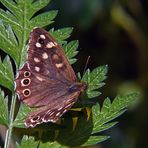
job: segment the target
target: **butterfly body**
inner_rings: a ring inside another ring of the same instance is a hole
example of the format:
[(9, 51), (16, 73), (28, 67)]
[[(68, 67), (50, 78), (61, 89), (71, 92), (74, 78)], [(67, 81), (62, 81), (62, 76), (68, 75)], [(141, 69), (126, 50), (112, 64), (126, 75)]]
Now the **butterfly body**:
[(72, 106), (77, 100), (80, 94), (86, 89), (87, 85), (78, 81), (75, 74), (64, 53), (63, 49), (59, 46), (55, 40), (48, 32), (43, 29), (39, 28), (34, 28), (30, 35), (28, 54), (28, 59), (26, 63), (22, 67), (19, 71), (18, 75), (15, 81), (16, 85), (16, 93), (18, 94), (20, 101), (21, 101), (29, 106), (38, 109), (35, 111), (30, 113), (28, 117), (25, 122), (26, 127), (34, 127), (38, 124), (45, 122), (56, 122), (66, 111), (72, 107)]

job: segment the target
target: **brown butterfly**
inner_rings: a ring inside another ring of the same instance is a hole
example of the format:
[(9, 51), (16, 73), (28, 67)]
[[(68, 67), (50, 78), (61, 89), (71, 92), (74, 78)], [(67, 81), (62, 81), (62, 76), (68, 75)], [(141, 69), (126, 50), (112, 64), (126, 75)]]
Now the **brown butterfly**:
[(15, 81), (16, 87), (16, 93), (18, 94), (20, 101), (26, 104), (30, 107), (37, 108), (37, 110), (30, 113), (25, 122), (26, 127), (34, 127), (38, 124), (45, 122), (51, 122), (55, 123), (67, 110), (71, 108), (74, 103), (76, 102), (81, 92), (82, 92), (86, 89), (87, 85), (78, 81), (74, 72), (64, 53), (63, 49), (61, 48), (55, 40), (46, 30), (39, 28), (34, 28), (30, 35), (28, 54), (28, 60), (19, 71), (17, 77)]

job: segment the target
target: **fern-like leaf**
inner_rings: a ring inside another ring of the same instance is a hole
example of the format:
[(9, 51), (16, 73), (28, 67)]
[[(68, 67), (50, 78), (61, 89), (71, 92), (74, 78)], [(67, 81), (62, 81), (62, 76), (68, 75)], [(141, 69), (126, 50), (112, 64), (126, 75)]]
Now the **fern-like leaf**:
[(108, 67), (105, 65), (106, 66), (102, 66), (95, 68), (91, 73), (89, 69), (86, 71), (82, 79), (82, 81), (86, 82), (88, 85), (87, 94), (89, 99), (90, 98), (91, 98), (99, 96), (101, 93), (97, 90), (105, 84), (105, 83), (102, 81), (106, 79), (106, 76)]
[(74, 41), (72, 41), (67, 44), (66, 43), (63, 47), (65, 51), (65, 53), (69, 60), (70, 64), (72, 64), (76, 62), (78, 60), (74, 58), (78, 53), (77, 49), (78, 47), (78, 41), (76, 40)]
[(103, 105), (101, 109), (100, 108), (99, 104), (98, 104), (94, 106), (93, 107), (92, 111), (94, 114), (93, 113), (93, 118), (94, 126), (92, 134), (93, 133), (100, 132), (109, 128), (110, 128), (116, 124), (118, 122), (111, 122), (110, 124), (110, 120), (111, 121), (125, 112), (128, 105), (129, 106), (138, 96), (138, 94), (137, 93), (133, 93), (128, 95), (122, 96), (117, 96), (111, 104), (111, 102), (109, 98), (106, 98), (104, 101)]
[(33, 137), (23, 136), (23, 138), (21, 142), (21, 144), (17, 143), (15, 143), (15, 147), (18, 148), (28, 148), (26, 147), (31, 148), (37, 148), (39, 143), (40, 142), (35, 142), (34, 138)]
[(8, 103), (8, 97), (5, 97), (5, 95), (3, 91), (1, 89), (0, 91), (0, 124), (7, 126), (8, 126), (8, 108), (7, 105), (8, 107), (7, 101)]
[(90, 136), (90, 137), (87, 142), (82, 145), (84, 146), (92, 146), (102, 142), (110, 138), (110, 136)]
[(19, 55), (18, 57), (19, 53), (19, 50), (17, 41), (13, 32), (10, 26), (6, 27), (4, 25), (2, 21), (0, 21), (0, 48), (5, 52), (11, 56), (18, 64), (19, 60)]
[(55, 38), (60, 45), (61, 45), (66, 42), (64, 41), (71, 36), (70, 35), (73, 30), (73, 28), (71, 27), (66, 27), (68, 28), (57, 29), (59, 30), (54, 30), (54, 28), (53, 28), (49, 31), (51, 35)]
[(14, 90), (14, 77), (13, 73), (12, 66), (10, 59), (7, 55), (4, 60), (3, 59), (3, 63), (0, 59), (0, 84), (5, 87), (9, 89), (13, 92)]

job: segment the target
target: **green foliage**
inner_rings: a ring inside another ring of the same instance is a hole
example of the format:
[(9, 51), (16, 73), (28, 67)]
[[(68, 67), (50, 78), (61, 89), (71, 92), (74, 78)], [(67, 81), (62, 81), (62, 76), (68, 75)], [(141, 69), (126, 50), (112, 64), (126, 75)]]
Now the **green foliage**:
[[(98, 133), (114, 126), (117, 122), (112, 120), (122, 114), (131, 103), (138, 97), (135, 93), (123, 96), (117, 96), (111, 104), (110, 98), (105, 99), (101, 109), (100, 106), (95, 100), (90, 98), (98, 97), (101, 93), (99, 92), (99, 88), (103, 86), (106, 78), (107, 70), (107, 66), (102, 66), (95, 68), (92, 72), (88, 69), (85, 73), (81, 80), (82, 81), (88, 83), (88, 88), (86, 94), (89, 99), (84, 98), (92, 101), (94, 105), (90, 107), (91, 112), (90, 116), (84, 112), (83, 108), (79, 111), (69, 111), (62, 119), (60, 123), (56, 124), (48, 123), (39, 125), (35, 128), (31, 129), (26, 129), (24, 125), (24, 120), (28, 115), (30, 111), (34, 110), (25, 105), (21, 105), (18, 113), (14, 121), (12, 120), (14, 117), (15, 104), (14, 89), (14, 74), (11, 61), (9, 57), (10, 56), (16, 65), (16, 73), (21, 65), (26, 61), (27, 43), (29, 36), (29, 34), (34, 27), (44, 27), (54, 22), (53, 20), (57, 14), (57, 11), (51, 11), (42, 13), (35, 16), (39, 10), (46, 6), (51, 0), (14, 0), (16, 1), (8, 0), (0, 0), (0, 2), (9, 10), (5, 11), (0, 8), (0, 47), (4, 52), (8, 54), (4, 59), (5, 60), (0, 60), (0, 85), (1, 85), (9, 89), (13, 93), (12, 100), (10, 113), (8, 121), (8, 112), (7, 97), (5, 97), (3, 91), (0, 90), (0, 123), (9, 127), (8, 134), (6, 137), (7, 143), (8, 141), (7, 147), (9, 147), (9, 143), (11, 135), (15, 134), (16, 139), (15, 143), (17, 148), (34, 147), (38, 147), (44, 148), (48, 147), (53, 148), (61, 148), (77, 146), (82, 145), (84, 146), (93, 145), (103, 141), (109, 138), (109, 136), (103, 135), (97, 135)], [(56, 30), (52, 29), (49, 31), (51, 35), (53, 35), (61, 46), (62, 46), (69, 61), (72, 64), (76, 62), (75, 56), (77, 55), (78, 41), (72, 41), (68, 43), (65, 41), (70, 35), (72, 31), (72, 28), (63, 28)], [(34, 136), (37, 140), (41, 140), (35, 142), (33, 137), (30, 136)], [(20, 144), (20, 139), (21, 135), (23, 137)], [(84, 108), (87, 107), (84, 104)], [(29, 135), (29, 137), (24, 135)]]
[(44, 143), (40, 142), (39, 144), (39, 142), (35, 142), (34, 138), (32, 137), (30, 137), (24, 136), (22, 140), (21, 145), (17, 144), (16, 143), (17, 148), (25, 148), (29, 147), (30, 148), (34, 148), (38, 146), (38, 144), (40, 148), (66, 148), (66, 146), (59, 145), (57, 142), (50, 142)]
[(87, 92), (88, 98), (91, 98), (99, 96), (101, 93), (96, 89), (98, 89), (104, 85), (106, 83), (102, 82), (106, 79), (107, 69), (107, 65), (103, 66), (102, 66), (95, 68), (91, 73), (89, 69), (86, 71), (82, 79), (82, 81), (86, 82), (89, 86), (88, 87)]
[(14, 88), (13, 87), (14, 80), (14, 76), (11, 62), (9, 57), (7, 55), (4, 60), (3, 59), (3, 63), (0, 59), (0, 84), (5, 87), (9, 89), (13, 92)]
[(16, 56), (19, 52), (18, 44), (14, 34), (10, 26), (9, 27), (9, 23), (6, 28), (3, 24), (1, 20), (0, 22), (0, 48), (5, 52), (8, 54), (17, 62), (19, 61), (18, 57)]
[(94, 123), (94, 127), (92, 133), (100, 132), (112, 127), (113, 126), (118, 123), (116, 122), (109, 122), (116, 118), (122, 114), (126, 111), (126, 107), (130, 105), (135, 99), (136, 97), (137, 99), (138, 95), (137, 93), (131, 93), (133, 94), (129, 94), (124, 96), (118, 96), (114, 99), (112, 103), (111, 102), (109, 98), (106, 98), (104, 101), (103, 105), (101, 109), (100, 108), (99, 104), (98, 104), (94, 106), (93, 105), (92, 112), (94, 113), (93, 115)]
[(57, 29), (59, 30), (54, 30), (54, 28), (53, 28), (49, 31), (52, 36), (54, 36), (54, 37), (57, 41), (58, 43), (62, 45), (62, 43), (65, 43), (64, 39), (65, 40), (69, 37), (70, 37), (71, 32), (72, 34), (73, 28), (71, 27), (66, 27), (68, 28)]
[(78, 47), (78, 41), (73, 41), (69, 42), (68, 44), (66, 44), (63, 46), (65, 50), (65, 53), (68, 58), (70, 63), (72, 64), (76, 62), (77, 60), (74, 58), (72, 57), (75, 57), (77, 55), (78, 51), (76, 50)]
[(36, 148), (38, 146), (38, 142), (35, 142), (34, 138), (32, 137), (24, 136), (20, 145), (18, 144), (20, 143), (16, 143), (16, 147), (19, 148), (28, 148), (26, 147), (31, 148)]
[(0, 114), (1, 112), (0, 117), (0, 124), (7, 126), (8, 126), (8, 108), (7, 105), (8, 107), (7, 100), (8, 102), (8, 97), (5, 97), (4, 93), (1, 89), (0, 91)]

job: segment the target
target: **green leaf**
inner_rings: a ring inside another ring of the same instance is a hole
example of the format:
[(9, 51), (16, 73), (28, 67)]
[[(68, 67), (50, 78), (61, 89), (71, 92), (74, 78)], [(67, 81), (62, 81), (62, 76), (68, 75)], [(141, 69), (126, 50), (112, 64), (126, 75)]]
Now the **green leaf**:
[(70, 42), (69, 43), (64, 45), (63, 47), (65, 51), (65, 53), (69, 60), (70, 64), (72, 64), (76, 62), (76, 59), (74, 58), (78, 53), (77, 49), (78, 47), (78, 42), (79, 41), (75, 40)]
[(109, 138), (111, 137), (108, 136), (90, 136), (90, 138), (88, 140), (83, 146), (93, 146), (108, 139)]
[(135, 101), (136, 98), (137, 100), (138, 95), (137, 93), (133, 93), (128, 95), (122, 96), (117, 96), (111, 104), (111, 102), (109, 98), (107, 98), (105, 99), (102, 107), (101, 110), (99, 104), (97, 104), (92, 108), (93, 118), (93, 122), (94, 126), (92, 134), (93, 133), (97, 133), (105, 130), (112, 127), (113, 126), (117, 124), (117, 122), (109, 122), (111, 121), (126, 111), (127, 106), (128, 106)]
[(1, 21), (0, 24), (0, 48), (5, 52), (8, 54), (17, 62), (19, 61), (19, 53), (18, 44), (14, 34), (10, 26), (9, 27), (5, 27)]
[(113, 127), (114, 126), (119, 122), (110, 122), (112, 123), (108, 123), (101, 126), (97, 124), (96, 125), (93, 130), (93, 133), (101, 132)]
[(71, 33), (72, 33), (73, 29), (72, 27), (66, 27), (68, 28), (57, 29), (59, 30), (54, 30), (54, 28), (53, 28), (49, 31), (52, 36), (56, 39), (59, 44), (64, 42), (61, 41), (63, 41), (68, 38), (69, 38)]
[(96, 91), (90, 91), (88, 88), (87, 93), (88, 98), (92, 98), (97, 97), (102, 94), (100, 93), (102, 92)]
[(67, 146), (63, 146), (56, 142), (48, 142), (46, 143), (40, 143), (40, 148), (67, 148)]
[(3, 91), (1, 89), (0, 91), (0, 124), (7, 126), (8, 126), (8, 106), (7, 101), (8, 103), (8, 97), (3, 97), (5, 96)]
[(9, 89), (13, 92), (14, 90), (14, 78), (12, 66), (10, 59), (7, 55), (4, 60), (3, 59), (3, 63), (0, 59), (0, 84), (5, 87)]
[(16, 146), (18, 148), (28, 148), (26, 147), (31, 148), (37, 148), (39, 143), (40, 142), (36, 142), (33, 137), (23, 136), (23, 138), (20, 145), (17, 143)]
[(19, 9), (14, 1), (10, 0), (0, 0), (3, 5), (9, 9), (12, 13), (17, 13), (15, 14), (19, 13)]
[(56, 17), (57, 13), (57, 11), (48, 11), (50, 12), (46, 12), (37, 16), (32, 19), (31, 20), (29, 24), (31, 29), (35, 26), (39, 27), (43, 27), (52, 23), (54, 22), (52, 20)]
[(49, 4), (51, 0), (36, 0), (35, 2), (34, 0), (34, 4), (33, 2), (30, 9), (30, 12), (29, 10), (27, 17), (28, 15), (30, 19), (35, 13)]
[(0, 9), (0, 18), (5, 24), (10, 25), (12, 26), (10, 27), (16, 27), (20, 28), (21, 26), (20, 25), (17, 21), (16, 17), (14, 15), (7, 11), (3, 11), (5, 10)]
[(108, 70), (107, 65), (103, 65), (105, 66), (102, 66), (95, 68), (91, 73), (89, 69), (86, 71), (82, 79), (82, 81), (87, 83), (88, 85), (87, 94), (89, 99), (90, 98), (91, 98), (99, 96), (101, 93), (97, 90), (105, 84), (106, 83), (101, 82), (104, 81), (106, 78), (107, 70), (107, 68)]

